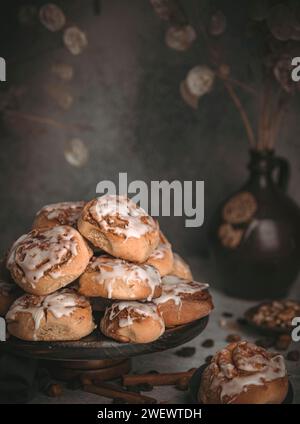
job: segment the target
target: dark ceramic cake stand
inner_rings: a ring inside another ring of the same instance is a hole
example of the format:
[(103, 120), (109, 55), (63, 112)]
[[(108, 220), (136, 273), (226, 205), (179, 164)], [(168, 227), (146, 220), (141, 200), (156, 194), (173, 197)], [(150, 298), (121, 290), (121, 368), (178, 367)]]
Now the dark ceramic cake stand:
[(110, 380), (130, 371), (130, 358), (140, 355), (162, 351), (179, 346), (191, 340), (204, 331), (208, 321), (208, 316), (191, 323), (166, 330), (164, 334), (157, 340), (151, 343), (143, 344), (120, 343), (105, 337), (97, 330), (88, 336), (78, 341), (56, 342), (32, 342), (24, 341), (11, 337), (5, 342), (0, 343), (0, 350), (4, 350), (7, 352), (13, 352), (23, 356), (32, 357), (43, 360), (55, 378), (66, 380), (70, 380), (79, 376), (83, 375), (96, 377), (100, 380)]

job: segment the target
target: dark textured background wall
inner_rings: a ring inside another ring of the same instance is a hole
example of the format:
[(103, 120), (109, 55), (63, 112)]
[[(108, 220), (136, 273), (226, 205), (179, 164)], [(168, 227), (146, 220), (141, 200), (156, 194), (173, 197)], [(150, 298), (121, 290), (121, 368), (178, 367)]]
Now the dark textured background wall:
[[(7, 13), (1, 12), (1, 55), (8, 59), (7, 83), (1, 83), (1, 103), (7, 100), (3, 84), (10, 86), (9, 108), (22, 113), (44, 116), (65, 123), (65, 128), (56, 128), (47, 124), (29, 121), (8, 113), (2, 114), (1, 127), (0, 172), (0, 217), (1, 233), (0, 246), (2, 251), (19, 235), (30, 227), (34, 213), (44, 204), (63, 200), (88, 199), (94, 196), (97, 182), (103, 179), (117, 180), (118, 173), (126, 171), (130, 180), (142, 179), (148, 182), (152, 179), (205, 180), (205, 225), (198, 229), (186, 229), (182, 218), (163, 218), (161, 226), (179, 251), (206, 254), (207, 248), (206, 238), (209, 219), (219, 202), (232, 191), (239, 187), (246, 177), (247, 149), (246, 137), (238, 113), (220, 87), (201, 99), (197, 112), (184, 105), (179, 93), (179, 84), (191, 66), (205, 62), (203, 42), (199, 41), (190, 51), (179, 53), (167, 48), (164, 43), (164, 25), (154, 14), (148, 0), (102, 0), (102, 15), (96, 16), (93, 10), (93, 1), (59, 1), (70, 23), (78, 25), (87, 34), (89, 46), (80, 56), (73, 56), (63, 46), (61, 33), (51, 33), (40, 25), (27, 28), (17, 23), (17, 13), (20, 2), (7, 2)], [(295, 101), (281, 133), (278, 152), (290, 160), (292, 167), (291, 195), (300, 202), (299, 184), (300, 178), (299, 108)], [(229, 30), (226, 36), (226, 47), (233, 69), (244, 78), (248, 59), (238, 33), (243, 24), (243, 5), (238, 11), (237, 2), (223, 0), (223, 6), (229, 21)], [(88, 162), (81, 168), (74, 167), (65, 160), (64, 149), (66, 141), (74, 137), (81, 138), (89, 152)], [(50, 98), (45, 88), (50, 84), (61, 86), (74, 97), (73, 105), (65, 112)], [(74, 68), (74, 78), (69, 82), (61, 83), (49, 70), (56, 62), (70, 63)], [(188, 0), (183, 2), (194, 25), (198, 0)], [(246, 97), (243, 101), (251, 109), (251, 101)], [(71, 127), (75, 123), (83, 123), (84, 128)]]

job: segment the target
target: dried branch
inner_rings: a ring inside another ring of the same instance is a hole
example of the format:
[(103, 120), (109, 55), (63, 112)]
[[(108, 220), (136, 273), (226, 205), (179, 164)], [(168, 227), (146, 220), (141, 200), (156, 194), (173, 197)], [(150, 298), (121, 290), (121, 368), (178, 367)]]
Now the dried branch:
[(224, 85), (229, 95), (240, 114), (243, 123), (245, 128), (249, 143), (251, 148), (255, 149), (256, 143), (254, 133), (247, 114), (239, 98), (232, 86), (227, 80), (223, 80)]
[(59, 129), (65, 129), (75, 131), (81, 130), (82, 131), (92, 131), (95, 129), (91, 125), (83, 123), (64, 123), (57, 121), (52, 118), (26, 113), (21, 112), (12, 110), (6, 110), (2, 112), (6, 117), (11, 118), (23, 119), (29, 121), (41, 124), (46, 125)]

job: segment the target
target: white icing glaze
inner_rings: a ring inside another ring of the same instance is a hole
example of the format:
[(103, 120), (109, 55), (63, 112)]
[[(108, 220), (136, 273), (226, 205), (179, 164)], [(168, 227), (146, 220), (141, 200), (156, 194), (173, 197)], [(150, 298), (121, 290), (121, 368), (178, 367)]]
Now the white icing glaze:
[[(217, 362), (212, 362), (209, 366), (214, 376), (211, 381), (211, 389), (216, 390), (221, 386), (221, 399), (223, 400), (226, 395), (229, 399), (229, 403), (233, 401), (237, 395), (248, 390), (248, 387), (252, 385), (261, 385), (279, 378), (283, 378), (286, 374), (286, 369), (284, 359), (281, 355), (273, 355), (263, 350), (258, 350), (257, 346), (246, 342), (240, 342), (231, 354), (228, 349), (224, 349), (217, 354)], [(228, 362), (232, 359), (232, 363)]]
[(205, 290), (209, 287), (209, 284), (191, 281), (180, 279), (179, 277), (168, 275), (162, 278), (162, 295), (152, 301), (158, 305), (166, 302), (172, 299), (176, 305), (181, 305), (182, 302), (181, 297), (182, 294), (193, 294), (200, 291)]
[(47, 205), (43, 207), (40, 211), (38, 211), (37, 215), (44, 213), (49, 220), (56, 219), (61, 220), (61, 223), (67, 225), (75, 225), (81, 213), (85, 203), (86, 202), (80, 201), (76, 202), (63, 202)]
[(37, 282), (48, 272), (52, 278), (57, 278), (61, 275), (59, 268), (51, 271), (52, 267), (58, 267), (65, 258), (67, 254), (71, 253), (70, 259), (77, 255), (77, 247), (78, 243), (75, 237), (77, 233), (74, 228), (63, 226), (59, 226), (46, 230), (33, 230), (26, 235), (20, 237), (13, 245), (8, 257), (7, 265), (10, 270), (16, 265), (21, 268), (24, 273), (23, 281), (29, 283), (34, 287)]
[(147, 261), (148, 262), (152, 260), (162, 260), (164, 259), (166, 254), (167, 254), (171, 251), (171, 247), (170, 243), (166, 240), (164, 236), (160, 235), (160, 240), (159, 244), (149, 257)]
[[(107, 309), (105, 315), (109, 314), (109, 320), (111, 321), (117, 317), (119, 313), (126, 309), (127, 313), (126, 318), (121, 318), (118, 323), (120, 327), (126, 327), (132, 325), (136, 319), (144, 319), (149, 317), (160, 322), (162, 327), (162, 334), (164, 331), (164, 323), (162, 317), (158, 313), (156, 305), (149, 303), (142, 303), (134, 301), (123, 301), (112, 304), (111, 308)], [(131, 313), (135, 312), (139, 317), (132, 316)]]
[(126, 238), (139, 238), (147, 233), (152, 232), (157, 230), (157, 224), (145, 211), (131, 200), (124, 196), (105, 195), (98, 198), (95, 203), (91, 206), (90, 211), (92, 217), (104, 231), (109, 231), (118, 235), (122, 235)]
[(156, 287), (160, 286), (161, 280), (159, 272), (153, 267), (146, 264), (138, 265), (124, 260), (103, 255), (103, 256), (96, 258), (90, 263), (89, 268), (99, 273), (95, 277), (94, 281), (104, 285), (108, 293), (108, 298), (112, 298), (112, 292), (117, 281), (120, 279), (130, 286), (130, 283), (137, 280), (146, 283), (150, 289), (150, 293), (147, 300), (151, 300), (154, 294)]
[(80, 301), (85, 301), (85, 298), (68, 289), (67, 289), (44, 296), (25, 295), (19, 298), (13, 303), (6, 316), (7, 321), (14, 321), (16, 318), (16, 314), (20, 312), (30, 313), (34, 321), (35, 328), (35, 332), (39, 329), (42, 319), (47, 317), (47, 312), (50, 312), (58, 319), (64, 316), (70, 316), (74, 311)]

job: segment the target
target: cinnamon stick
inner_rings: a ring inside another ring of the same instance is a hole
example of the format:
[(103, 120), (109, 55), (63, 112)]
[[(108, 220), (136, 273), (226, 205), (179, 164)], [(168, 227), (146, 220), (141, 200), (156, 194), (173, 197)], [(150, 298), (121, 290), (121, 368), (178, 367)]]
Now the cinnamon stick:
[(141, 384), (149, 384), (153, 386), (175, 385), (182, 380), (190, 379), (195, 372), (196, 368), (194, 368), (188, 371), (173, 373), (162, 373), (156, 374), (148, 373), (150, 374), (130, 375), (124, 375), (122, 381), (124, 386), (133, 386)]
[(83, 390), (89, 393), (93, 393), (94, 394), (112, 399), (121, 399), (131, 404), (153, 404), (157, 403), (156, 399), (133, 392), (126, 391), (114, 385), (107, 383), (100, 383), (96, 385), (92, 384), (87, 384), (83, 386)]

